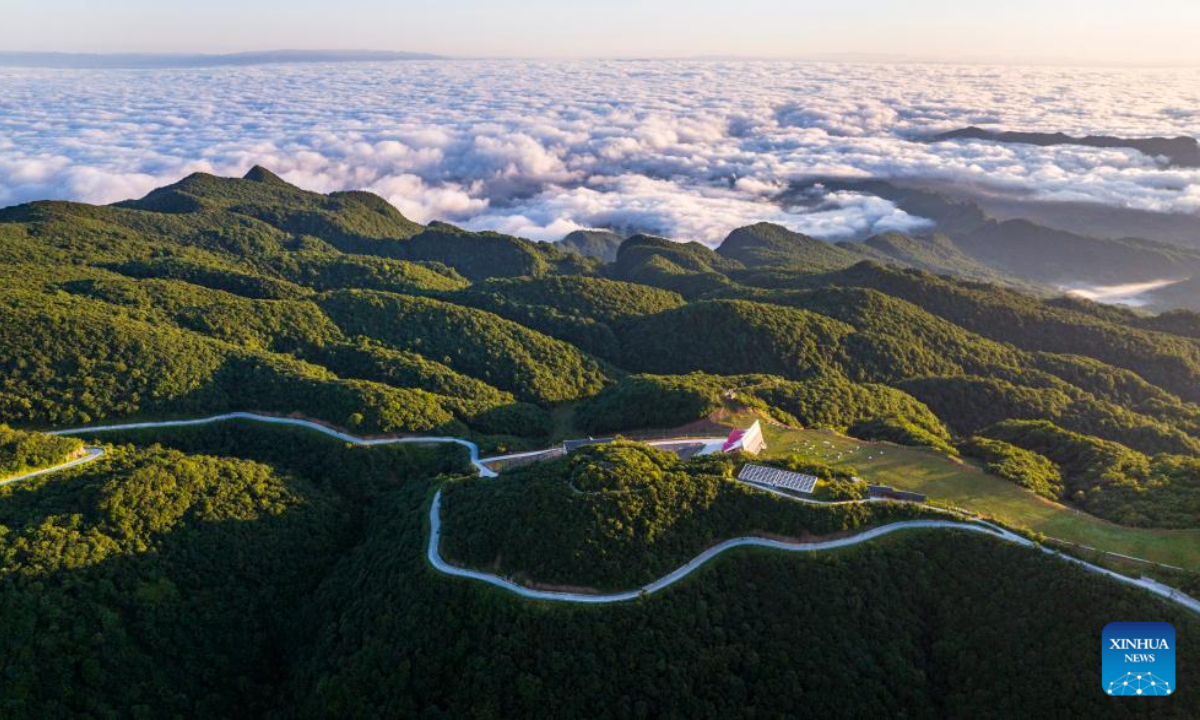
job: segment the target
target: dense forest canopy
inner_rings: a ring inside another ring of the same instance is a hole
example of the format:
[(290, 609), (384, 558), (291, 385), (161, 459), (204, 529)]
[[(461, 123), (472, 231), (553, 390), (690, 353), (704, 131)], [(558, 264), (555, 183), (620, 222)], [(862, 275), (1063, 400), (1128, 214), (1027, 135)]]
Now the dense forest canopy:
[(522, 467), (505, 473), (495, 482), (464, 482), (448, 485), (441, 503), (445, 527), (441, 544), (447, 556), (473, 567), (490, 567), (508, 575), (526, 576), (548, 584), (577, 585), (606, 590), (637, 588), (671, 571), (721, 540), (757, 532), (776, 537), (826, 536), (890, 522), (934, 515), (917, 505), (893, 503), (827, 506), (800, 504), (753, 489), (731, 479), (738, 460), (728, 456), (707, 456), (680, 463), (674, 454), (638, 444), (620, 442), (577, 450), (564, 459)]
[[(246, 409), (303, 414), (362, 432), (467, 432), (496, 447), (535, 447), (570, 429), (553, 418), (567, 404), (579, 432), (608, 432), (680, 425), (702, 418), (726, 392), (786, 423), (953, 451), (953, 445), (1009, 421), (1046, 421), (1065, 433), (1117, 445), (1162, 470), (1137, 472), (1115, 452), (1102, 454), (1113, 465), (1064, 474), (1063, 501), (1083, 503), (1089, 492), (1107, 484), (1136, 490), (1137, 513), (1122, 511), (1127, 501), (1092, 503), (1087, 509), (1109, 519), (1151, 526), (1191, 526), (1191, 506), (1175, 507), (1194, 491), (1193, 459), (1200, 455), (1200, 353), (1185, 315), (1176, 312), (1155, 320), (1077, 300), (1042, 300), (1007, 288), (929, 274), (881, 249), (924, 241), (886, 237), (849, 250), (762, 223), (736, 232), (719, 249), (639, 235), (621, 241), (613, 262), (494, 233), (473, 233), (445, 224), (418, 226), (369, 193), (307, 193), (258, 168), (242, 180), (194, 175), (139, 200), (106, 207), (38, 202), (0, 211), (0, 335), (0, 419), (18, 426), (64, 425), (110, 419)], [(947, 238), (932, 238), (923, 258), (951, 257)]]
[[(542, 448), (567, 437), (683, 427), (735, 406), (766, 421), (918, 447), (940, 462), (973, 462), (1016, 486), (1125, 527), (1190, 530), (1200, 528), (1200, 322), (1186, 310), (1155, 316), (1032, 294), (946, 237), (885, 236), (834, 246), (766, 224), (739, 230), (719, 249), (642, 235), (581, 234), (562, 247), (437, 223), (421, 227), (370, 193), (311, 194), (257, 168), (241, 180), (197, 174), (143, 198), (107, 207), (43, 201), (0, 211), (0, 479), (77, 455), (81, 443), (30, 431), (93, 423), (254, 411), (310, 417), (360, 434), (413, 433), (466, 436), (492, 451)], [(509, 471), (494, 483), (471, 479), (462, 449), (418, 446), (358, 448), (297, 431), (236, 424), (85, 439), (107, 444), (105, 456), (80, 468), (0, 487), (0, 716), (608, 716), (949, 715), (977, 711), (1044, 716), (1113, 709), (1063, 658), (1091, 657), (1100, 628), (1113, 618), (1167, 619), (1194, 644), (1200, 625), (1180, 609), (1036, 553), (978, 537), (922, 532), (816, 558), (738, 551), (663, 595), (601, 611), (534, 604), (437, 574), (424, 563), (428, 500), (443, 489), (448, 558), (547, 584), (627, 589), (657, 577), (719, 540), (746, 533), (802, 538), (844, 533), (926, 512), (913, 504), (803, 506), (735, 483), (731, 458), (687, 461), (624, 442)], [(828, 476), (830, 498), (853, 497), (848, 471), (796, 457), (776, 462)], [(1197, 704), (1183, 693), (1158, 706), (1177, 716), (1196, 716)], [(1055, 653), (1029, 655), (1019, 639), (1033, 636)], [(1022, 672), (1029, 683), (995, 682)]]
[(74, 438), (53, 436), (40, 433), (15, 430), (0, 423), (0, 480), (21, 474), (27, 471), (51, 467), (64, 462), (81, 451), (83, 447), (82, 442)]

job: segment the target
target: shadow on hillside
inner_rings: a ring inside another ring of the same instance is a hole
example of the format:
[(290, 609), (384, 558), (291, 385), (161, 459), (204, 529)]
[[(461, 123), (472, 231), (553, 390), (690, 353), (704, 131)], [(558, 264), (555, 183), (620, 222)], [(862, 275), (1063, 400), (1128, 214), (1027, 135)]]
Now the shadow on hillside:
[[(202, 427), (100, 435), (102, 442), (121, 440), (140, 447), (157, 443), (195, 455), (179, 456), (160, 448), (117, 447), (94, 466), (20, 487), (0, 498), (0, 554), (11, 572), (0, 572), (0, 640), (1, 716), (257, 717), (279, 702), (273, 691), (288, 669), (292, 652), (315, 628), (301, 610), (333, 565), (361, 540), (364, 513), (381, 493), (401, 483), (418, 482), (466, 467), (465, 452), (458, 448), (401, 446), (358, 448), (300, 430), (237, 421)], [(182, 471), (170, 462), (193, 462), (200, 453), (270, 463), (276, 472), (216, 463)], [(183, 488), (178, 485), (214, 468), (221, 473), (216, 482)]]
[[(63, 514), (37, 504), (3, 508), (13, 544), (21, 544), (21, 527), (12, 523), (14, 511), (29, 510), (29, 546), (16, 553), (16, 570), (0, 582), (0, 677), (4, 677), (0, 713), (4, 717), (130, 716), (135, 717), (231, 717), (260, 715), (269, 705), (293, 638), (297, 610), (335, 561), (358, 540), (357, 525), (345, 505), (309, 491), (299, 506), (251, 520), (205, 521), (194, 507), (186, 511), (171, 530), (151, 535), (149, 548), (113, 550), (113, 539), (97, 527), (105, 511), (83, 500)], [(99, 484), (99, 478), (75, 477), (70, 484)], [(92, 563), (107, 551), (120, 553)]]

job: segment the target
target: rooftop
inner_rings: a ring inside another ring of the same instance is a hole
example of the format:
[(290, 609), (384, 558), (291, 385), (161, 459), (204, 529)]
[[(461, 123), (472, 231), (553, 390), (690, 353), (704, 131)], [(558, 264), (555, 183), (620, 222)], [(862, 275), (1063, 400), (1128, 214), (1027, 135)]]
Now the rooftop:
[(738, 473), (739, 480), (783, 488), (804, 494), (811, 494), (815, 489), (818, 478), (810, 475), (788, 471), (777, 468), (752, 464), (745, 464)]

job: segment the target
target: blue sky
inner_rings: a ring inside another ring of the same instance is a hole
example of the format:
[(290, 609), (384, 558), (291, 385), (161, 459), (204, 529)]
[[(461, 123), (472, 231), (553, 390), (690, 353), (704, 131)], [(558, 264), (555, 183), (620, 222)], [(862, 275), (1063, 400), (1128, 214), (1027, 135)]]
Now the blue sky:
[(360, 48), (420, 51), (469, 56), (646, 57), (713, 55), (808, 57), (845, 54), (937, 60), (1062, 61), (1108, 64), (1200, 64), (1200, 3), (1195, 0), (1017, 0), (986, 4), (965, 0), (591, 0), (432, 0), (205, 0), (4, 0), (5, 35), (0, 50), (111, 52), (219, 52), (289, 48)]

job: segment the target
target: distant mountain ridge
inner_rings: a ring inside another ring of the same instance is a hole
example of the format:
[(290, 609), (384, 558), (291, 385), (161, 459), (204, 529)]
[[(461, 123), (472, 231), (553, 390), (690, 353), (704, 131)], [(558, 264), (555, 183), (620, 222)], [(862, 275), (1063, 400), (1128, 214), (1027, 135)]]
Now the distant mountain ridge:
[(952, 239), (942, 234), (926, 236), (911, 236), (895, 232), (876, 235), (861, 241), (828, 242), (788, 230), (781, 226), (763, 222), (734, 230), (715, 251), (723, 257), (737, 261), (750, 269), (800, 267), (813, 271), (846, 269), (867, 259), (943, 275), (951, 275), (968, 280), (994, 283), (1023, 290), (1047, 292), (1049, 288), (1041, 287), (1006, 274), (962, 250)]
[(626, 238), (622, 235), (606, 230), (578, 230), (570, 233), (557, 243), (559, 247), (585, 256), (597, 258), (606, 262), (612, 262), (616, 260), (618, 249)]
[[(845, 191), (870, 194), (891, 201), (907, 213), (933, 220), (938, 234), (945, 237), (938, 247), (924, 246), (920, 263), (904, 256), (906, 251), (890, 252), (892, 262), (979, 280), (978, 269), (988, 267), (999, 276), (1051, 288), (1078, 284), (1099, 285), (1118, 285), (1167, 279), (1178, 280), (1200, 276), (1200, 252), (1195, 248), (1137, 238), (1103, 238), (1060, 230), (1021, 219), (997, 220), (988, 215), (977, 203), (930, 190), (908, 187), (882, 180), (829, 180), (795, 186), (792, 192), (802, 196), (818, 184), (828, 191)], [(1161, 291), (1151, 295), (1151, 303), (1160, 307), (1200, 307), (1200, 296), (1191, 296), (1195, 283), (1176, 285), (1169, 297)], [(949, 253), (956, 257), (951, 263)]]
[(0, 67), (54, 68), (63, 69), (177, 69), (207, 67), (330, 62), (384, 62), (441, 59), (441, 56), (423, 53), (365, 50), (285, 50), (280, 50), (219, 54), (186, 53), (176, 54), (148, 53), (112, 53), (0, 52)]
[(789, 265), (801, 265), (817, 269), (832, 269), (848, 267), (865, 259), (863, 255), (852, 250), (790, 230), (775, 224), (762, 222), (733, 230), (715, 251), (723, 257), (737, 261), (749, 267)]
[(930, 143), (960, 139), (1029, 144), (1040, 146), (1075, 145), (1102, 148), (1130, 148), (1152, 157), (1166, 156), (1172, 166), (1193, 168), (1200, 167), (1200, 145), (1195, 138), (1183, 136), (1172, 138), (1160, 137), (1138, 138), (1124, 138), (1112, 136), (1097, 136), (1075, 137), (1060, 133), (1022, 132), (1012, 131), (991, 131), (974, 126), (935, 135), (929, 139)]

